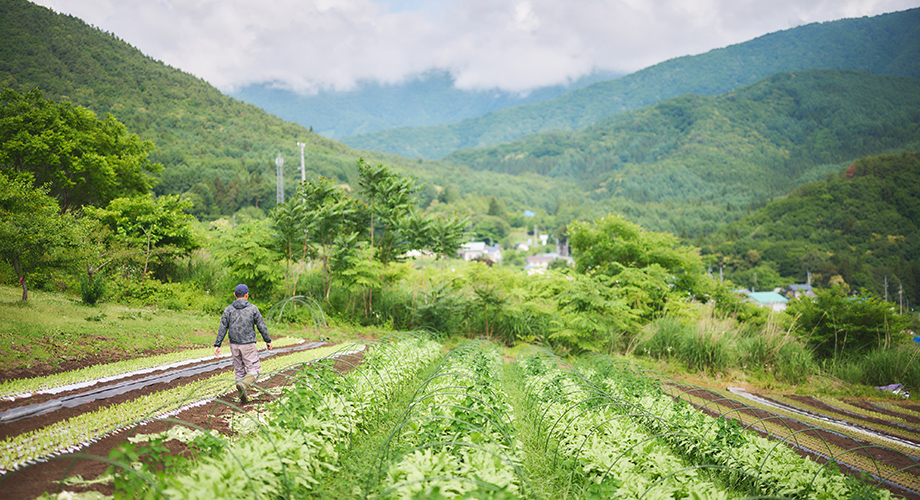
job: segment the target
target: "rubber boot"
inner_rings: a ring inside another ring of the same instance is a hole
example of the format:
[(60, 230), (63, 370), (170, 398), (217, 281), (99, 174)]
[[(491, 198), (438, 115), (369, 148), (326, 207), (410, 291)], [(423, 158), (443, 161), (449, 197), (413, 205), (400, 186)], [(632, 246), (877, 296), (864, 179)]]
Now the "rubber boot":
[(247, 404), (249, 401), (246, 391), (247, 387), (252, 384), (255, 380), (257, 376), (249, 374), (240, 381), (238, 381), (236, 385), (238, 390), (239, 395), (241, 404)]

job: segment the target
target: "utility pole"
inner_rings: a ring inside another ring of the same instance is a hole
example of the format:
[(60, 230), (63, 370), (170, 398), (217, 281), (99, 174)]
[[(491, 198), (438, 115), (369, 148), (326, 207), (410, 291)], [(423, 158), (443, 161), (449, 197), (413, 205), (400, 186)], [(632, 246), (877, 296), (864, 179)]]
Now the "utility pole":
[(305, 183), (305, 168), (304, 153), (305, 143), (301, 142), (298, 142), (297, 145), (300, 149), (301, 169), (301, 181)]
[(903, 288), (901, 284), (899, 282), (899, 293), (898, 291), (899, 296), (899, 300), (900, 314), (903, 315)]
[(884, 281), (884, 299), (887, 303), (888, 299), (888, 283), (887, 276), (885, 276)]
[(281, 204), (284, 203), (283, 171), (283, 165), (284, 161), (279, 151), (279, 153), (275, 161), (276, 165), (277, 180), (276, 185), (276, 196), (277, 204)]

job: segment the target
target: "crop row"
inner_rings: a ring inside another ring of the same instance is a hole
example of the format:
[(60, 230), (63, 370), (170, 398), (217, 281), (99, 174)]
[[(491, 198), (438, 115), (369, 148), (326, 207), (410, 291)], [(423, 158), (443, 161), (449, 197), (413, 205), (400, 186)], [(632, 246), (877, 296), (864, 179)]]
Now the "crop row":
[[(860, 426), (891, 436), (908, 441), (914, 439), (920, 430), (902, 417), (889, 414), (884, 414), (849, 404), (844, 401), (831, 398), (813, 398), (818, 405), (810, 404), (806, 401), (798, 401), (779, 395), (771, 395), (768, 400), (787, 406), (800, 409), (804, 413), (811, 413), (830, 419), (839, 419), (851, 416), (859, 419)], [(920, 449), (915, 447), (904, 451), (916, 454)], [(819, 405), (826, 408), (818, 408)]]
[[(12, 400), (29, 397), (35, 394), (52, 394), (89, 387), (98, 384), (164, 369), (168, 369), (213, 359), (213, 348), (204, 348), (179, 351), (160, 355), (134, 358), (117, 362), (90, 366), (77, 370), (63, 372), (41, 377), (0, 381), (0, 398)], [(288, 337), (276, 340), (272, 345), (276, 347), (284, 347), (304, 342), (304, 340)]]
[[(7, 437), (0, 442), (0, 476), (30, 463), (65, 453), (73, 452), (108, 434), (147, 420), (172, 413), (182, 408), (215, 398), (227, 392), (232, 385), (225, 374), (210, 377), (197, 382), (143, 396), (122, 404), (106, 406), (27, 433)], [(291, 365), (325, 357), (339, 350), (338, 346), (295, 352), (282, 357), (265, 359), (262, 365), (264, 374)]]
[[(901, 452), (905, 459), (903, 463), (911, 464), (902, 468), (894, 467), (875, 459), (876, 452), (898, 453), (897, 446), (887, 447), (854, 439), (845, 447), (827, 442), (822, 436), (821, 427), (816, 427), (792, 420), (782, 414), (770, 413), (761, 408), (754, 402), (751, 406), (741, 405), (736, 401), (725, 398), (712, 399), (699, 397), (697, 389), (678, 391), (675, 396), (724, 419), (740, 422), (744, 429), (769, 436), (773, 442), (785, 442), (791, 447), (804, 450), (828, 460), (827, 468), (836, 469), (835, 463), (865, 472), (867, 478), (879, 484), (890, 483), (909, 490), (920, 491), (920, 481), (917, 474), (918, 467), (916, 460)], [(843, 435), (834, 431), (833, 435)], [(870, 497), (878, 495), (873, 492)]]
[(523, 495), (526, 481), (517, 451), (520, 447), (513, 424), (511, 408), (498, 381), (503, 359), (495, 344), (483, 342), (471, 342), (451, 350), (418, 388), (399, 422), (380, 451), (380, 467), (386, 474), (379, 483), (377, 498), (429, 498), (433, 496), (479, 498), (511, 498)]
[(376, 343), (365, 353), (363, 362), (344, 376), (320, 362), (291, 375), (290, 383), (281, 396), (267, 405), (265, 413), (259, 418), (251, 414), (242, 415), (242, 419), (252, 419), (252, 425), (240, 427), (243, 431), (231, 441), (225, 441), (222, 453), (202, 457), (183, 473), (162, 478), (158, 484), (152, 476), (144, 477), (159, 495), (175, 498), (254, 498), (300, 497), (311, 491), (325, 474), (339, 470), (339, 449), (363, 429), (389, 401), (393, 393), (399, 389), (423, 367), (440, 355), (441, 344), (415, 337), (409, 337), (393, 341)]
[(820, 464), (796, 453), (794, 449), (780, 441), (767, 439), (754, 432), (745, 430), (732, 419), (710, 417), (683, 401), (665, 393), (654, 379), (636, 371), (634, 367), (605, 358), (596, 358), (592, 365), (581, 370), (586, 382), (596, 388), (597, 394), (618, 403), (615, 408), (667, 444), (674, 450), (696, 463), (711, 467), (727, 481), (754, 494), (801, 498), (890, 498), (890, 493), (844, 474), (831, 462)]
[(572, 482), (583, 482), (589, 484), (588, 493), (619, 498), (704, 498), (723, 499), (738, 495), (721, 484), (710, 480), (708, 464), (700, 465), (687, 461), (668, 447), (661, 437), (645, 430), (632, 420), (636, 408), (601, 393), (576, 372), (559, 368), (557, 359), (531, 354), (519, 360), (532, 410), (531, 416), (546, 434), (545, 450), (554, 456), (554, 463), (565, 464), (572, 469)]

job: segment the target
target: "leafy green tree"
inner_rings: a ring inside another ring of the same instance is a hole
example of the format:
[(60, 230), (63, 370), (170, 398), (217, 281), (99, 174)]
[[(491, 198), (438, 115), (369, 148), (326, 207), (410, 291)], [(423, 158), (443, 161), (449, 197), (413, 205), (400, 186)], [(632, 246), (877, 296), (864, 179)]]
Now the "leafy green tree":
[(281, 255), (272, 249), (275, 236), (269, 220), (253, 221), (230, 228), (217, 239), (217, 243), (211, 249), (220, 263), (227, 268), (232, 283), (227, 283), (227, 289), (236, 283), (242, 282), (247, 284), (253, 292), (253, 297), (257, 297), (261, 300), (269, 300), (283, 280), (283, 269), (280, 264)]
[(292, 295), (296, 295), (297, 280), (291, 271), (292, 265), (296, 262), (302, 262), (307, 260), (308, 256), (312, 256), (314, 250), (310, 247), (307, 235), (308, 229), (306, 225), (304, 208), (301, 200), (294, 199), (278, 205), (269, 213), (275, 233), (277, 246), (286, 261), (288, 270), (286, 274), (291, 281), (288, 288)]
[(846, 287), (837, 286), (831, 289), (816, 291), (816, 297), (799, 299), (790, 301), (785, 312), (797, 318), (800, 334), (805, 342), (812, 348), (817, 356), (826, 358), (864, 354), (875, 348), (886, 348), (892, 344), (910, 340), (902, 337), (901, 332), (911, 323), (909, 318), (898, 314), (896, 308), (891, 304), (877, 297), (866, 294), (852, 296), (846, 294)]
[(336, 247), (338, 255), (335, 260), (336, 266), (336, 278), (341, 281), (344, 286), (352, 292), (352, 297), (360, 297), (364, 315), (368, 316), (372, 314), (373, 295), (383, 287), (383, 272), (385, 265), (374, 258), (375, 249), (366, 242), (358, 241), (356, 233), (351, 235), (340, 237)]
[(71, 214), (61, 214), (56, 200), (43, 189), (33, 187), (30, 179), (26, 175), (0, 172), (0, 259), (9, 264), (15, 271), (22, 289), (22, 302), (28, 301), (28, 278), (30, 274), (46, 266), (61, 266), (65, 261), (64, 251), (77, 247), (79, 239), (72, 229), (76, 226)]
[(496, 243), (510, 234), (511, 228), (507, 222), (499, 217), (487, 215), (476, 217), (474, 221), (474, 229), (477, 239), (484, 240), (491, 240)]
[(169, 267), (176, 257), (189, 254), (202, 246), (191, 225), (195, 218), (186, 212), (191, 208), (191, 202), (182, 199), (177, 195), (167, 195), (155, 199), (151, 194), (126, 198), (116, 198), (109, 203), (106, 208), (84, 207), (84, 214), (99, 221), (112, 231), (113, 239), (118, 239), (123, 246), (134, 249), (143, 259), (143, 273), (145, 277), (153, 264), (160, 279), (165, 279)]
[(463, 242), (464, 236), (464, 229), (469, 222), (469, 218), (459, 214), (456, 213), (448, 215), (439, 215), (433, 218), (431, 222), (431, 231), (426, 248), (434, 252), (438, 259), (445, 258), (456, 255)]
[(611, 214), (596, 220), (593, 224), (577, 221), (572, 223), (569, 230), (571, 247), (577, 252), (576, 264), (579, 272), (615, 276), (627, 268), (643, 269), (656, 264), (671, 274), (675, 283), (692, 282), (692, 275), (701, 272), (702, 262), (697, 251), (690, 247), (679, 245), (678, 239), (667, 233), (661, 233), (644, 231), (639, 225), (628, 221), (621, 216), (616, 216)]
[(324, 296), (328, 299), (332, 282), (331, 263), (336, 257), (334, 245), (338, 236), (361, 232), (367, 226), (369, 217), (359, 201), (346, 195), (345, 191), (328, 178), (320, 177), (314, 180), (302, 183), (298, 190), (298, 196), (303, 212), (303, 226), (309, 239), (318, 243), (318, 254), (322, 264), (324, 288)]
[(396, 259), (399, 253), (398, 248), (405, 246), (405, 241), (396, 231), (402, 218), (408, 215), (410, 208), (416, 205), (418, 200), (415, 196), (421, 189), (415, 178), (400, 175), (388, 167), (381, 164), (372, 166), (359, 157), (357, 164), (359, 172), (359, 182), (370, 213), (369, 238), (371, 246), (378, 249), (376, 253), (377, 257), (383, 264)]
[(705, 300), (699, 283), (702, 278), (702, 260), (695, 249), (679, 245), (677, 239), (669, 234), (644, 231), (640, 226), (625, 220), (622, 216), (608, 215), (590, 223), (575, 221), (569, 227), (570, 243), (575, 255), (577, 272), (607, 278), (610, 285), (616, 288), (619, 299), (629, 305), (638, 316), (649, 320), (671, 308), (678, 307), (686, 299), (692, 297)]
[(58, 200), (61, 210), (65, 212), (84, 205), (101, 206), (118, 197), (148, 193), (153, 185), (153, 177), (162, 167), (149, 161), (148, 154), (153, 148), (153, 144), (128, 133), (124, 125), (110, 115), (101, 121), (89, 110), (66, 102), (58, 103), (43, 98), (40, 90), (34, 90), (23, 95), (8, 89), (0, 93), (0, 169), (31, 173), (36, 186), (48, 185), (50, 194)]
[(584, 275), (575, 275), (568, 287), (554, 297), (560, 311), (554, 320), (556, 330), (551, 334), (552, 339), (585, 351), (600, 351), (605, 350), (609, 353), (620, 347), (620, 340), (624, 334), (637, 330), (639, 326), (638, 315), (619, 295), (616, 285), (612, 286), (610, 278), (603, 277), (597, 279)]

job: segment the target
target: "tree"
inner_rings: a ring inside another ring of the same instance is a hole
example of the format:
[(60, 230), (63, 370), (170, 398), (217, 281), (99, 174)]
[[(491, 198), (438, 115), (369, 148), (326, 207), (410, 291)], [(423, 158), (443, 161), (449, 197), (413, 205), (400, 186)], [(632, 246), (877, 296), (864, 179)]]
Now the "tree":
[(429, 250), (435, 254), (438, 259), (456, 254), (462, 244), (464, 229), (469, 222), (469, 218), (455, 213), (451, 214), (433, 213), (426, 214), (411, 206), (408, 212), (399, 222), (398, 232), (405, 241), (405, 246), (410, 250)]
[(855, 296), (847, 295), (845, 286), (836, 286), (830, 290), (817, 290), (814, 298), (804, 298), (790, 301), (785, 312), (798, 319), (799, 328), (804, 341), (811, 347), (819, 357), (835, 357), (843, 355), (856, 355), (867, 352), (874, 348), (889, 347), (893, 341), (909, 339), (898, 339), (899, 333), (909, 325), (909, 318), (899, 315), (893, 305), (879, 298), (865, 293)]
[(193, 217), (185, 212), (191, 209), (191, 201), (181, 200), (178, 195), (167, 195), (154, 199), (151, 194), (126, 198), (115, 198), (104, 208), (84, 207), (85, 216), (98, 220), (112, 231), (112, 238), (119, 240), (118, 245), (132, 249), (137, 254), (143, 256), (143, 275), (146, 276), (153, 263), (160, 279), (164, 279), (170, 263), (175, 258), (182, 255), (187, 255), (201, 246), (192, 226)]
[(706, 300), (699, 282), (702, 278), (702, 260), (694, 248), (678, 245), (677, 239), (669, 234), (644, 231), (639, 225), (627, 221), (621, 216), (608, 215), (596, 220), (593, 224), (576, 221), (569, 226), (570, 243), (574, 253), (578, 272), (605, 278), (618, 290), (618, 298), (628, 304), (639, 317), (650, 320), (670, 307), (689, 297)]
[(330, 260), (336, 258), (333, 252), (336, 237), (361, 232), (367, 225), (369, 216), (358, 201), (347, 196), (342, 188), (335, 186), (330, 179), (320, 177), (300, 185), (297, 196), (301, 199), (300, 203), (302, 208), (304, 229), (309, 238), (319, 244), (319, 257), (322, 262), (324, 289), (324, 296), (328, 299), (331, 285)]
[(65, 260), (62, 252), (78, 246), (78, 240), (72, 229), (76, 226), (70, 214), (61, 214), (56, 200), (49, 195), (45, 189), (33, 187), (28, 176), (20, 174), (10, 174), (0, 171), (0, 259), (9, 264), (15, 271), (22, 289), (22, 302), (28, 301), (28, 275), (44, 266), (53, 266), (62, 264)]
[(153, 144), (127, 132), (125, 126), (110, 115), (101, 121), (89, 110), (66, 102), (58, 103), (42, 98), (42, 92), (36, 89), (23, 95), (8, 89), (0, 93), (0, 169), (30, 173), (35, 186), (48, 186), (49, 194), (58, 200), (60, 210), (66, 212), (84, 205), (101, 206), (118, 197), (148, 193), (153, 185), (153, 177), (162, 167), (149, 161), (148, 154), (153, 148)]
[(359, 174), (359, 182), (370, 214), (369, 235), (371, 246), (377, 249), (376, 256), (384, 264), (397, 258), (398, 253), (396, 249), (404, 245), (405, 241), (396, 231), (402, 218), (408, 215), (410, 208), (415, 206), (418, 200), (414, 195), (421, 189), (415, 178), (400, 175), (384, 165), (371, 166), (360, 157), (357, 163)]
[(427, 246), (436, 255), (438, 259), (445, 258), (449, 256), (455, 256), (462, 244), (464, 233), (464, 229), (469, 222), (469, 218), (455, 213), (450, 215), (438, 215), (433, 217), (431, 228), (431, 234)]
[(307, 236), (308, 229), (306, 225), (304, 206), (301, 199), (294, 199), (278, 205), (269, 213), (276, 236), (277, 247), (284, 256), (287, 263), (288, 271), (287, 276), (292, 279), (289, 288), (292, 295), (296, 295), (297, 279), (292, 276), (290, 265), (297, 261), (305, 261), (312, 251), (309, 246)]
[(272, 249), (273, 233), (268, 221), (253, 221), (230, 228), (219, 238), (217, 244), (212, 247), (215, 256), (229, 271), (232, 281), (236, 283), (245, 282), (253, 292), (253, 296), (257, 295), (264, 300), (268, 300), (277, 286), (283, 279), (283, 269), (279, 266), (280, 255)]
[(496, 243), (510, 234), (511, 228), (509, 224), (499, 217), (487, 215), (476, 217), (474, 221), (474, 230), (476, 238), (480, 240), (491, 240)]

